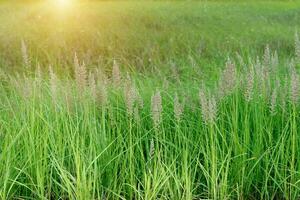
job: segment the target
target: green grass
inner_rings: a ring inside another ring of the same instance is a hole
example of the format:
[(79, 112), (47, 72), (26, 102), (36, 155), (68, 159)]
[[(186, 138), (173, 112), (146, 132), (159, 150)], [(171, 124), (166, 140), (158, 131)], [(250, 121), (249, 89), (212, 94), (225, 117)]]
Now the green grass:
[[(46, 3), (0, 3), (0, 78), (0, 199), (170, 199), (299, 199), (300, 187), (300, 157), (299, 122), (300, 78), (298, 74), (300, 52), (295, 51), (295, 47), (300, 50), (300, 41), (295, 45), (295, 33), (299, 28), (299, 3), (295, 2), (185, 2), (99, 2), (93, 1), (84, 3), (76, 3), (70, 8), (58, 8)], [(275, 50), (280, 58), (277, 63)]]
[(99, 65), (110, 69), (112, 57), (118, 59), (126, 70), (151, 71), (158, 69), (167, 71), (170, 62), (175, 62), (183, 70), (187, 77), (195, 73), (190, 73), (191, 59), (193, 59), (205, 73), (213, 73), (216, 67), (223, 64), (227, 56), (233, 55), (238, 51), (243, 57), (260, 55), (265, 45), (269, 44), (271, 48), (279, 50), (280, 55), (289, 57), (293, 49), (293, 36), (299, 20), (299, 3), (293, 2), (255, 2), (251, 3), (197, 2), (106, 2), (94, 2), (78, 4), (69, 9), (59, 9), (48, 4), (32, 4), (1, 3), (0, 21), (3, 27), (0, 33), (1, 66), (10, 69), (19, 69), (22, 61), (19, 50), (21, 39), (25, 41), (29, 49), (33, 63), (39, 62), (46, 66), (50, 63), (60, 69), (71, 67), (74, 51), (78, 53), (79, 57), (83, 57), (90, 67)]

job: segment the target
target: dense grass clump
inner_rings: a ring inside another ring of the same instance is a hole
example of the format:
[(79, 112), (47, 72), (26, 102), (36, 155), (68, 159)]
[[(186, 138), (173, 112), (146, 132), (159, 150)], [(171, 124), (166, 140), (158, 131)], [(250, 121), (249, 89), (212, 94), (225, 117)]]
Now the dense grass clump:
[(92, 2), (75, 4), (68, 8), (53, 8), (46, 3), (18, 4), (0, 3), (0, 52), (0, 199), (77, 199), (81, 200), (98, 199), (191, 199), (286, 199), (297, 200), (300, 196), (300, 139), (299, 135), (300, 89), (299, 67), (300, 63), (300, 41), (297, 31), (299, 18), (297, 2), (163, 2)]
[[(240, 57), (227, 60), (226, 64), (214, 86), (190, 86), (190, 91), (183, 91), (177, 86), (182, 84), (179, 77), (175, 78), (175, 84), (167, 80), (160, 86), (150, 89), (142, 84), (150, 81), (143, 78), (121, 72), (118, 62), (114, 60), (112, 76), (108, 76), (99, 70), (87, 71), (85, 64), (74, 54), (74, 78), (69, 75), (59, 78), (50, 65), (48, 74), (42, 73), (38, 65), (33, 75), (26, 71), (21, 75), (13, 75), (2, 74), (3, 80), (1, 87), (1, 120), (0, 195), (2, 199), (20, 198), (47, 199), (196, 199), (297, 199), (299, 195), (299, 149), (299, 76), (296, 68), (299, 58), (297, 53), (295, 59), (280, 61), (277, 55), (266, 46), (263, 56), (246, 62)], [(300, 48), (298, 38), (296, 34), (296, 50)], [(23, 51), (26, 65), (25, 45)]]

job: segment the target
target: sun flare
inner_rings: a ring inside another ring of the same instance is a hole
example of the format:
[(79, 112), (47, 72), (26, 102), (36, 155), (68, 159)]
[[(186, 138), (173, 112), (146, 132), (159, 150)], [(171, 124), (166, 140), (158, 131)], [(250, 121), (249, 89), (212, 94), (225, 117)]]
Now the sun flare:
[(55, 3), (57, 7), (65, 8), (70, 6), (72, 4), (72, 0), (55, 0)]

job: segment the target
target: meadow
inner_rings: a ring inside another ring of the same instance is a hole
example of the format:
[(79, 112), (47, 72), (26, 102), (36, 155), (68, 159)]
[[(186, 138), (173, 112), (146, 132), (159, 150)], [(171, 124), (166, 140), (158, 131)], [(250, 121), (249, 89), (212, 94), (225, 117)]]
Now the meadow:
[(36, 2), (2, 1), (0, 5), (0, 199), (76, 199), (80, 200), (95, 199), (137, 199), (141, 200), (162, 199), (216, 199), (238, 199), (242, 200), (267, 199), (279, 199), (296, 200), (300, 198), (300, 131), (299, 122), (300, 78), (299, 74), (300, 60), (300, 3), (292, 1), (103, 1), (74, 2), (63, 5), (56, 2)]

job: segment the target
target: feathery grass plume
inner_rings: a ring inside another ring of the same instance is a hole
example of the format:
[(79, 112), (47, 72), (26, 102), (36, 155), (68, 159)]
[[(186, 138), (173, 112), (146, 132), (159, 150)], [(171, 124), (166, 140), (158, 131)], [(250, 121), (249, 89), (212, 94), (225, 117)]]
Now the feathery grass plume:
[(133, 112), (134, 118), (134, 120), (138, 123), (140, 123), (141, 120), (140, 115), (140, 111), (138, 106), (136, 105), (134, 108)]
[(272, 54), (271, 59), (271, 67), (274, 71), (275, 68), (276, 70), (279, 64), (279, 60), (277, 51), (275, 50), (276, 51)]
[(121, 84), (121, 74), (119, 66), (116, 60), (113, 60), (113, 64), (112, 73), (113, 84), (115, 87), (119, 87)]
[(204, 119), (206, 119), (208, 115), (209, 110), (208, 107), (208, 103), (206, 95), (204, 91), (204, 89), (200, 89), (199, 92), (199, 97), (201, 109), (202, 117)]
[(75, 76), (75, 79), (77, 84), (77, 88), (78, 88), (80, 92), (83, 92), (87, 84), (87, 73), (85, 63), (80, 64), (76, 53), (75, 52), (74, 59)]
[(138, 107), (142, 109), (144, 106), (144, 102), (142, 96), (141, 97), (139, 90), (138, 92), (137, 88), (135, 88), (136, 99)]
[(263, 88), (266, 96), (269, 97), (271, 92), (271, 88), (270, 77), (271, 72), (274, 72), (274, 70), (271, 65), (271, 55), (269, 45), (267, 44), (265, 48), (265, 52), (264, 52), (262, 69), (263, 71), (263, 84), (264, 82)]
[(23, 98), (27, 101), (30, 100), (33, 95), (33, 85), (34, 85), (33, 81), (24, 74), (23, 77), (23, 82), (24, 80), (22, 87), (22, 94)]
[(294, 68), (291, 72), (291, 76), (290, 91), (290, 98), (292, 103), (296, 104), (298, 102), (299, 98), (299, 76)]
[(97, 99), (97, 91), (95, 78), (93, 73), (91, 72), (90, 71), (88, 79), (90, 91), (92, 97), (94, 101)]
[(206, 124), (212, 123), (215, 121), (217, 113), (217, 104), (214, 96), (210, 95), (206, 95), (204, 91), (204, 89), (200, 89), (199, 94), (200, 103), (202, 116), (203, 120)]
[(246, 101), (249, 102), (251, 101), (253, 97), (254, 81), (254, 74), (253, 65), (250, 70), (248, 72), (246, 76), (246, 85), (244, 95)]
[(222, 72), (221, 77), (219, 84), (219, 94), (220, 98), (222, 98), (232, 93), (236, 86), (237, 77), (237, 73), (235, 64), (228, 58), (228, 59), (226, 63), (225, 68)]
[(104, 107), (108, 104), (108, 95), (107, 88), (105, 83), (99, 83), (97, 87), (98, 88), (97, 91), (97, 100), (100, 104), (101, 105)]
[(128, 74), (127, 73), (127, 78), (125, 82), (124, 89), (124, 93), (125, 101), (127, 112), (130, 117), (132, 117), (134, 109), (134, 105), (136, 101), (137, 98), (136, 91)]
[(263, 78), (266, 84), (268, 84), (265, 86), (268, 86), (269, 82), (268, 83), (269, 79), (271, 70), (271, 55), (269, 45), (267, 44), (264, 51), (263, 60), (262, 71), (263, 69)]
[(209, 111), (208, 114), (208, 118), (205, 120), (209, 123), (213, 123), (215, 121), (217, 114), (217, 104), (214, 96), (211, 96), (209, 100), (208, 101), (208, 107)]
[(260, 97), (264, 97), (269, 94), (270, 82), (269, 77), (269, 70), (270, 68), (265, 66), (265, 65), (260, 63), (259, 57), (257, 57), (254, 67), (257, 70), (256, 73), (258, 77), (258, 87), (259, 95)]
[(295, 65), (295, 61), (292, 57), (291, 59), (287, 61), (287, 64), (289, 72), (291, 72), (291, 73), (296, 71)]
[(287, 112), (286, 111), (286, 106), (288, 99), (287, 97), (289, 96), (289, 87), (290, 87), (289, 83), (289, 79), (288, 75), (285, 75), (284, 81), (283, 84), (283, 88), (280, 93), (280, 104), (281, 104), (280, 106), (282, 110), (283, 113)]
[(138, 90), (132, 81), (129, 75), (128, 73), (125, 81), (124, 88), (124, 92), (125, 102), (127, 109), (128, 114), (131, 116), (133, 112), (133, 108), (136, 107), (139, 109), (139, 108), (143, 108), (144, 104), (143, 100)]
[(135, 121), (139, 123), (140, 121), (140, 108), (141, 110), (144, 106), (144, 103), (142, 98), (139, 92), (136, 87), (133, 87), (135, 96), (135, 103), (133, 112)]
[(254, 68), (257, 69), (262, 69), (262, 65), (259, 57), (257, 56), (255, 61)]
[(264, 51), (263, 60), (263, 65), (265, 68), (269, 68), (270, 66), (271, 57), (269, 45), (267, 44)]
[(277, 86), (276, 86), (273, 91), (271, 96), (270, 103), (270, 110), (271, 116), (277, 115), (276, 114), (277, 98)]
[(207, 100), (206, 95), (204, 91), (204, 87), (201, 87), (200, 91), (199, 89), (199, 98), (201, 107), (206, 107), (207, 105)]
[(97, 68), (95, 71), (95, 76), (96, 82), (100, 82), (106, 84), (108, 83), (108, 78), (103, 70), (100, 69), (102, 68)]
[(281, 84), (279, 79), (276, 79), (275, 83), (275, 87), (279, 90), (280, 87), (281, 89)]
[(74, 97), (72, 91), (72, 81), (67, 80), (64, 86), (64, 94), (66, 107), (68, 112), (71, 112), (73, 109), (73, 105)]
[(30, 61), (27, 48), (26, 44), (24, 40), (22, 40), (21, 43), (21, 51), (24, 64), (26, 68), (29, 68), (30, 66)]
[(153, 96), (152, 94), (151, 103), (151, 107), (152, 119), (155, 127), (158, 127), (161, 122), (162, 118), (161, 116), (162, 114), (162, 100), (161, 95), (159, 90), (157, 90)]
[(51, 95), (53, 102), (56, 102), (57, 101), (58, 85), (58, 80), (53, 70), (51, 65), (49, 65), (49, 69), (50, 85), (50, 89)]
[(295, 58), (298, 65), (300, 62), (300, 42), (297, 30), (295, 33)]
[(174, 114), (175, 118), (177, 121), (178, 122), (180, 121), (183, 113), (184, 108), (183, 103), (182, 105), (179, 101), (178, 95), (176, 94), (175, 93), (174, 102)]

